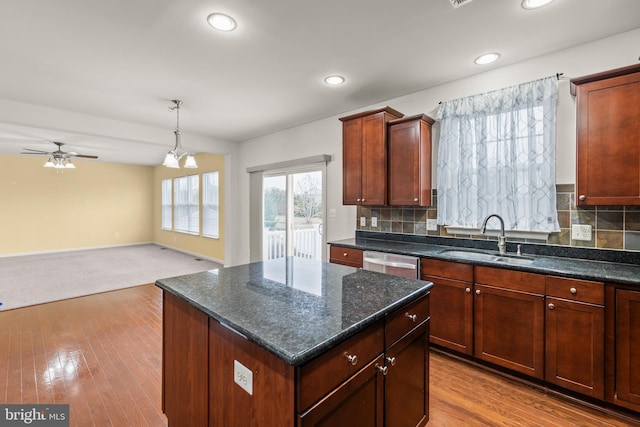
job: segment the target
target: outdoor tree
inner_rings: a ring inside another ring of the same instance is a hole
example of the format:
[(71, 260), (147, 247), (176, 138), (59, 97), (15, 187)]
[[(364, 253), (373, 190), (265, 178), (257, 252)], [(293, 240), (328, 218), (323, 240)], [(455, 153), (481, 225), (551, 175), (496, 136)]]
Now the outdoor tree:
[(264, 195), (264, 215), (265, 225), (270, 224), (275, 224), (277, 216), (282, 216), (286, 214), (286, 191), (275, 187), (270, 187), (265, 190)]
[(300, 179), (296, 179), (295, 183), (294, 202), (294, 216), (304, 218), (307, 224), (311, 223), (312, 218), (317, 218), (321, 213), (322, 206), (320, 201), (321, 197), (321, 185), (319, 181), (319, 174), (308, 173), (303, 175)]

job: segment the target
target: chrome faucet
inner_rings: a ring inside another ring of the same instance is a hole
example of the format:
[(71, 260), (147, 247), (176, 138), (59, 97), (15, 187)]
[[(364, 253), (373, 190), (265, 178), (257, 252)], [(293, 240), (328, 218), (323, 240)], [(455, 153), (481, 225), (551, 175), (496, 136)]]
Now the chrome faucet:
[(500, 254), (506, 254), (506, 238), (505, 233), (504, 220), (497, 214), (489, 214), (483, 221), (480, 232), (481, 234), (485, 234), (488, 220), (492, 217), (496, 217), (500, 221), (501, 229), (501, 233), (498, 237), (498, 248)]

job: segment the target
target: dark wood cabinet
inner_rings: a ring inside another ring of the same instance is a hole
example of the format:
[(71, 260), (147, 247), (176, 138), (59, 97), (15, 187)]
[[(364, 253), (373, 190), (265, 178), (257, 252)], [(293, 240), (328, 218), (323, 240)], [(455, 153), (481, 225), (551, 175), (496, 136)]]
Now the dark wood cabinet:
[(343, 205), (385, 205), (387, 201), (387, 122), (393, 119), (402, 118), (403, 114), (389, 107), (378, 109), (340, 118), (343, 124)]
[(344, 265), (359, 268), (363, 268), (363, 251), (359, 249), (349, 248), (331, 245), (330, 250), (329, 262), (332, 263)]
[(434, 283), (430, 296), (431, 303), (430, 342), (437, 345), (472, 356), (473, 350), (473, 265), (430, 259), (421, 259), (421, 265), (422, 279)]
[(614, 376), (612, 380), (614, 384), (614, 392), (610, 399), (613, 403), (640, 412), (640, 291), (624, 289), (615, 289), (614, 343), (615, 355), (613, 360), (607, 361), (612, 364)]
[(544, 305), (545, 277), (540, 275), (480, 266), (475, 266), (474, 333), (474, 356), (482, 360), (540, 379), (544, 379)]
[(388, 165), (389, 205), (396, 206), (431, 206), (431, 177), (432, 155), (431, 130), (434, 120), (423, 114), (389, 121), (388, 126), (389, 141), (388, 156)]
[[(208, 380), (206, 372), (202, 373), (202, 367), (208, 365), (208, 317), (202, 312), (167, 292), (163, 292), (163, 336), (162, 359), (162, 408), (168, 419), (168, 427), (208, 426)], [(188, 396), (188, 399), (179, 397)]]
[(604, 339), (604, 283), (594, 282), (555, 277), (547, 277), (546, 324), (545, 380), (570, 390), (598, 399), (604, 399)]
[(577, 160), (576, 205), (640, 205), (640, 64), (626, 67), (571, 80), (571, 91), (576, 97), (577, 119)]
[[(401, 427), (407, 426), (424, 427), (428, 421), (429, 367), (428, 363), (429, 295), (407, 304), (298, 368), (288, 364), (284, 360), (200, 311), (188, 303), (163, 291), (163, 383), (162, 406), (171, 427), (192, 426), (211, 426), (318, 427), (322, 426)], [(237, 377), (244, 370), (252, 377), (247, 381)], [(250, 384), (249, 389), (242, 387), (243, 383)], [(236, 364), (242, 365), (236, 373)]]

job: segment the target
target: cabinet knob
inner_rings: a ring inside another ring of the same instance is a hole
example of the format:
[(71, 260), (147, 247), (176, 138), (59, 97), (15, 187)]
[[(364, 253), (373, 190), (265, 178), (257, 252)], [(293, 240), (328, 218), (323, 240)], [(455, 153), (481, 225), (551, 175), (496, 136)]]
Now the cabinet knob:
[(469, 287), (465, 288), (465, 292), (468, 293), (472, 292), (471, 291), (471, 289), (472, 288)]
[(357, 198), (356, 201), (359, 202), (362, 200), (359, 198)]
[(554, 310), (555, 309), (555, 305), (553, 303), (549, 303), (551, 304), (548, 304), (548, 306), (550, 310)]
[(577, 289), (575, 287), (571, 287), (573, 288), (570, 288), (570, 293), (574, 295), (577, 294)]
[(365, 202), (365, 198), (363, 198), (362, 197), (361, 202)]
[(586, 200), (586, 196), (584, 195), (580, 195), (579, 198), (580, 201), (584, 201)]
[(386, 359), (388, 363), (392, 366), (395, 366), (396, 362), (396, 357), (387, 357)]
[(358, 360), (357, 355), (351, 355), (346, 352), (345, 351), (344, 355), (347, 360), (350, 364), (354, 366), (357, 364)]
[(345, 251), (343, 254), (344, 257), (347, 257), (348, 255), (347, 251), (346, 253)]
[(376, 363), (375, 367), (381, 372), (383, 376), (386, 376), (388, 372), (388, 368), (385, 364), (385, 366), (382, 366)]
[(409, 314), (408, 312), (404, 314), (406, 315), (404, 316), (408, 317), (414, 324), (417, 320), (417, 315), (413, 314)]
[(418, 202), (419, 200), (419, 198), (414, 198), (414, 202)]
[(479, 289), (475, 291), (476, 295), (480, 295), (480, 293), (481, 293)]

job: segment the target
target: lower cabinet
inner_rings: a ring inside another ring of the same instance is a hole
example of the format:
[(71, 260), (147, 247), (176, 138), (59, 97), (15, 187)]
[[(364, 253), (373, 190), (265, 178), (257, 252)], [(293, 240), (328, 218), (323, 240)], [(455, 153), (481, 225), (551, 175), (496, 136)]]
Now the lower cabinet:
[(547, 276), (546, 321), (545, 339), (546, 343), (545, 364), (545, 380), (562, 387), (598, 399), (604, 399), (605, 383), (604, 343), (605, 337), (604, 284), (602, 283)]
[(480, 359), (539, 379), (544, 377), (544, 304), (545, 279), (542, 275), (485, 267), (476, 266), (475, 273), (474, 329), (474, 356)]
[[(212, 426), (311, 427), (347, 426), (364, 427), (423, 427), (428, 423), (429, 364), (429, 295), (425, 296), (401, 308), (302, 366), (291, 366), (275, 355), (214, 320), (179, 298), (163, 291), (163, 381), (162, 404), (170, 427)], [(240, 364), (252, 375), (251, 390), (241, 388), (242, 378), (234, 378), (236, 363)]]
[(344, 265), (359, 268), (363, 268), (363, 251), (359, 249), (340, 247), (341, 246), (330, 245), (330, 251), (329, 262), (331, 263)]
[(432, 259), (421, 259), (422, 279), (434, 283), (430, 296), (430, 310), (431, 314), (430, 329), (430, 342), (437, 345), (468, 355), (473, 355), (473, 265)]
[(613, 374), (614, 392), (609, 400), (616, 404), (640, 412), (640, 291), (624, 289), (615, 289), (615, 313), (613, 338), (615, 354), (613, 360), (609, 362), (614, 364)]

